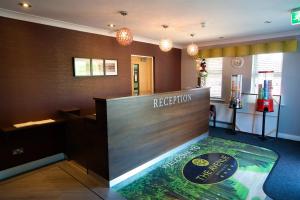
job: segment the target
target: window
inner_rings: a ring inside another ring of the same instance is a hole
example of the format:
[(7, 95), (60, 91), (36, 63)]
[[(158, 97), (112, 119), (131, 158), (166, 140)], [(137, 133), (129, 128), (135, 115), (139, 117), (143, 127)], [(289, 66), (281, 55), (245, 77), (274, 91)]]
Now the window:
[[(263, 84), (266, 75), (266, 79), (272, 80), (272, 85), (273, 87), (272, 94), (277, 95), (281, 94), (281, 86), (282, 66), (283, 54), (281, 53), (273, 53), (271, 54), (261, 54), (255, 55), (253, 56), (252, 69), (251, 91), (253, 93), (258, 93), (258, 84)], [(257, 73), (260, 71), (274, 71), (274, 73), (266, 74), (261, 74)]]
[(208, 74), (206, 82), (207, 87), (211, 87), (210, 92), (210, 97), (217, 98), (221, 98), (222, 96), (222, 81), (223, 63), (223, 58), (219, 57), (221, 58), (210, 58), (206, 59), (207, 70)]

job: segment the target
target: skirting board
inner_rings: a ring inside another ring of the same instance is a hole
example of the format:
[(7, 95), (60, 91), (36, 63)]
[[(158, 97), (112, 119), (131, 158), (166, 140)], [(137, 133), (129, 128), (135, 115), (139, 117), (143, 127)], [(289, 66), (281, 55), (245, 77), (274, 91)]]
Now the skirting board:
[[(230, 123), (226, 122), (222, 122), (216, 121), (216, 127), (224, 128), (229, 129), (231, 129), (232, 125)], [(213, 126), (213, 122), (211, 120), (209, 123), (210, 126)]]
[(278, 134), (279, 139), (280, 138), (296, 141), (300, 141), (300, 136), (296, 135), (289, 134), (280, 132)]
[(110, 181), (109, 182), (109, 187), (113, 187), (113, 186), (118, 184), (132, 176), (135, 175), (140, 172), (155, 164), (173, 154), (174, 154), (190, 145), (195, 143), (208, 137), (208, 132), (205, 133), (181, 145), (172, 150), (165, 153), (149, 161), (130, 171), (129, 171), (122, 175)]
[(60, 161), (65, 159), (65, 157), (64, 153), (60, 153), (55, 155), (47, 157), (34, 161), (27, 163), (14, 167), (4, 170), (0, 171), (0, 180), (2, 180), (15, 176), (19, 174), (39, 168), (46, 165)]
[[(294, 135), (286, 133), (279, 132), (278, 134), (278, 138), (286, 139), (296, 141), (300, 141), (300, 136), (296, 135)], [(231, 129), (231, 125), (230, 125), (226, 122), (222, 123), (218, 122), (216, 122), (216, 127), (228, 129)], [(213, 124), (214, 123), (210, 122), (210, 126), (213, 126)], [(270, 135), (268, 136), (273, 137), (274, 137), (276, 136)], [(255, 134), (257, 133), (252, 133)]]
[[(300, 136), (288, 134), (286, 133), (278, 132), (278, 138), (290, 140), (295, 141), (300, 141)], [(275, 134), (275, 133), (271, 135), (266, 135), (266, 136), (270, 137), (274, 137), (272, 138), (276, 137)], [(260, 135), (262, 134), (253, 133), (253, 134)]]

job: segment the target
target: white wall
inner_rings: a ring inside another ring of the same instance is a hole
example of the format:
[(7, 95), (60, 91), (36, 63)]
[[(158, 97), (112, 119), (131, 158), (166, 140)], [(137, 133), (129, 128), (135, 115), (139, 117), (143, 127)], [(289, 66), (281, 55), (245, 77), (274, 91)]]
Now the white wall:
[(227, 101), (228, 103), (230, 96), (231, 88), (231, 75), (234, 74), (242, 74), (243, 76), (243, 83), (242, 92), (247, 93), (249, 93), (251, 89), (251, 81), (252, 61), (252, 56), (248, 56), (244, 57), (244, 59), (245, 61), (243, 67), (238, 69), (237, 68), (233, 68), (231, 62), (232, 58), (228, 57), (225, 57), (223, 60), (223, 91), (222, 95), (226, 103)]
[[(300, 49), (298, 52), (292, 53), (284, 53), (283, 58), (282, 86), (283, 106), (281, 106), (281, 110), (279, 124), (279, 137), (297, 140), (300, 140), (300, 106), (297, 101), (300, 101)], [(217, 121), (230, 123), (232, 119), (232, 113), (227, 104), (230, 96), (230, 82), (232, 74), (243, 74), (243, 85), (242, 92), (249, 93), (251, 89), (252, 60), (252, 56), (246, 56), (245, 59), (244, 67), (240, 69), (236, 69), (231, 66), (231, 58), (227, 57), (223, 59), (223, 86), (222, 95), (225, 102), (223, 103), (217, 103)], [(238, 111), (237, 118), (237, 127), (244, 131), (249, 132), (253, 131), (254, 132), (259, 133), (261, 129), (261, 115), (253, 112), (253, 104), (245, 105), (243, 110)], [(181, 78), (182, 88), (193, 87), (197, 84), (196, 69), (196, 64), (190, 56), (186, 55), (186, 50), (182, 50), (182, 65)], [(274, 127), (276, 127), (277, 119), (276, 115), (271, 114), (267, 117), (266, 126), (266, 132), (273, 135), (274, 133)], [(194, 67), (190, 66), (194, 63)], [(297, 40), (300, 41), (300, 36)]]
[[(300, 46), (298, 52), (292, 53), (285, 53), (283, 56), (283, 66), (282, 85), (282, 89), (283, 102), (284, 106), (282, 106), (280, 118), (279, 131), (284, 135), (288, 135), (289, 138), (294, 137), (294, 139), (300, 139), (300, 81)], [(298, 38), (298, 45), (300, 45), (300, 35)]]

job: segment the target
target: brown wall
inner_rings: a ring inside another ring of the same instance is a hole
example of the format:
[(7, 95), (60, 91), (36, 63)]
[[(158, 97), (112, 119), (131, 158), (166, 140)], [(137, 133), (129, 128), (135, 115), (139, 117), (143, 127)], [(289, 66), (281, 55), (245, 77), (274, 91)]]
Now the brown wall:
[[(16, 123), (53, 117), (57, 110), (64, 108), (76, 107), (81, 109), (83, 114), (90, 113), (94, 113), (94, 104), (93, 97), (118, 96), (130, 95), (131, 91), (130, 78), (130, 54), (154, 56), (155, 76), (155, 92), (161, 92), (179, 90), (181, 81), (181, 49), (173, 49), (167, 53), (162, 52), (157, 45), (150, 44), (139, 42), (134, 42), (130, 47), (123, 47), (119, 46), (113, 37), (104, 36), (59, 28), (0, 17), (0, 111), (0, 126), (6, 126)], [(111, 58), (118, 60), (118, 76), (106, 77), (99, 77), (77, 78), (73, 77), (72, 61), (72, 57), (102, 58), (106, 59)]]

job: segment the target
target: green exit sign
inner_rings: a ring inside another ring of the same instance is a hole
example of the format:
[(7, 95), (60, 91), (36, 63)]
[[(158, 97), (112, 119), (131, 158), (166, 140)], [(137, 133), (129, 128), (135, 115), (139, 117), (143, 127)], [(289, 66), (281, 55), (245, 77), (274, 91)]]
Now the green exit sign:
[(296, 9), (291, 10), (291, 23), (292, 25), (296, 25), (300, 24), (300, 8), (294, 8)]

